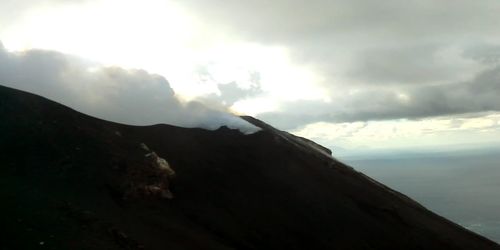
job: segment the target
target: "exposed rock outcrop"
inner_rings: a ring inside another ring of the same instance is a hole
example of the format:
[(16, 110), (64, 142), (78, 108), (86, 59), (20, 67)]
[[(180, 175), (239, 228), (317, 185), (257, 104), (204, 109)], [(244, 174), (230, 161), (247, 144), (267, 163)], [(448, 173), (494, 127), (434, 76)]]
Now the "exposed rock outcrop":
[(139, 146), (145, 154), (144, 155), (143, 164), (136, 166), (130, 167), (122, 180), (124, 188), (123, 196), (125, 199), (142, 198), (152, 198), (173, 199), (174, 196), (170, 189), (170, 184), (172, 179), (175, 178), (175, 172), (164, 158), (158, 156), (156, 152), (150, 150), (148, 146), (144, 143), (140, 143)]

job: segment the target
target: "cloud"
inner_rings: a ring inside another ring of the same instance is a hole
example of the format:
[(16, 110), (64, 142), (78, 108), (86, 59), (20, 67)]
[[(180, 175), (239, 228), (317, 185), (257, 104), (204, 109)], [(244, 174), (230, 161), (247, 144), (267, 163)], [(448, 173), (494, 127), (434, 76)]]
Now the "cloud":
[(335, 153), (337, 146), (341, 146), (345, 149), (375, 149), (390, 148), (394, 149), (413, 148), (436, 146), (442, 148), (451, 144), (460, 143), (462, 147), (467, 146), (467, 144), (481, 143), (498, 144), (499, 133), (500, 129), (500, 113), (496, 112), (490, 113), (483, 113), (472, 116), (445, 116), (414, 120), (405, 120), (407, 119), (362, 122), (344, 123), (330, 123), (320, 122), (309, 124), (292, 132), (300, 136), (306, 137), (328, 146), (332, 146)]
[(385, 88), (375, 87), (370, 88), (366, 87), (358, 89), (350, 93), (342, 92), (329, 102), (319, 101), (299, 101), (282, 104), (286, 108), (282, 110), (260, 114), (257, 117), (283, 129), (291, 129), (315, 122), (346, 122), (399, 119), (403, 118), (416, 119), (438, 116), (490, 111), (500, 111), (500, 65), (484, 71), (469, 81), (447, 84), (407, 86)]
[[(495, 24), (488, 22), (496, 19), (496, 12), (497, 2), (493, 0), (486, 0), (479, 3), (462, 0), (454, 1), (453, 3), (428, 0), (414, 0), (402, 2), (395, 0), (387, 0), (375, 2), (368, 2), (361, 0), (317, 0), (313, 1), (291, 0), (280, 0), (272, 1), (260, 0), (240, 2), (230, 2), (219, 0), (206, 1), (200, 0), (187, 0), (182, 3), (188, 8), (196, 12), (198, 16), (215, 25), (228, 27), (242, 34), (272, 41), (287, 40), (291, 38), (303, 38), (297, 42), (314, 39), (320, 36), (326, 37), (333, 34), (346, 33), (352, 34), (367, 32), (383, 37), (392, 36), (427, 37), (442, 31), (450, 32), (441, 34), (445, 36), (455, 33), (463, 33), (464, 29), (470, 32), (496, 31)], [(478, 17), (476, 13), (484, 14)]]
[(43, 7), (52, 5), (57, 4), (59, 5), (64, 4), (66, 5), (71, 4), (78, 4), (88, 2), (93, 0), (39, 0), (35, 1), (31, 0), (2, 0), (1, 4), (2, 8), (0, 8), (0, 21), (3, 25), (7, 26), (9, 23), (17, 21), (24, 15), (35, 8)]
[(291, 129), (315, 122), (348, 122), (407, 118), (412, 119), (488, 111), (500, 109), (500, 102), (497, 97), (500, 92), (499, 67), (500, 36), (497, 13), (500, 5), (496, 0), (475, 1), (459, 0), (452, 3), (444, 1), (422, 0), (401, 1), (389, 0), (370, 2), (359, 0), (319, 0), (311, 1), (289, 0), (267, 1), (263, 0), (230, 2), (219, 0), (208, 1), (198, 0), (185, 0), (181, 5), (210, 29), (229, 34), (239, 39), (272, 46), (282, 46), (288, 49), (296, 64), (312, 68), (322, 78), (320, 82), (329, 100), (290, 100), (280, 103), (276, 110), (256, 115), (282, 129)]
[(381, 47), (374, 49), (368, 49), (355, 57), (355, 66), (347, 73), (349, 77), (363, 83), (391, 85), (420, 84), (447, 82), (455, 80), (460, 80), (464, 71), (468, 71), (478, 67), (475, 63), (464, 58), (457, 56), (462, 51), (455, 51), (451, 48), (437, 44), (422, 44), (405, 47), (394, 46), (385, 48)]
[(198, 100), (203, 100), (207, 102), (211, 102), (224, 107), (229, 108), (238, 101), (248, 99), (246, 98), (254, 97), (258, 96), (264, 93), (260, 81), (260, 76), (259, 72), (253, 71), (248, 73), (247, 79), (240, 79), (236, 81), (225, 82), (221, 82), (208, 71), (203, 71), (198, 73), (203, 82), (208, 83), (209, 82), (217, 87), (217, 93), (212, 93), (198, 98)]
[[(185, 94), (191, 92), (202, 103), (222, 109), (229, 107), (253, 114), (283, 129), (291, 129), (319, 121), (332, 122), (347, 122), (406, 118), (410, 119), (498, 110), (499, 104), (496, 97), (500, 88), (497, 77), (499, 69), (500, 33), (498, 29), (498, 11), (500, 4), (495, 0), (474, 1), (458, 0), (453, 2), (428, 0), (413, 0), (407, 1), (387, 0), (372, 2), (361, 0), (321, 0), (307, 1), (297, 0), (255, 1), (186, 0), (174, 4), (172, 15), (165, 15), (168, 5), (147, 5), (158, 11), (149, 22), (140, 22), (140, 29), (133, 29), (138, 21), (128, 24), (126, 20), (141, 8), (133, 4), (112, 22), (106, 23), (109, 15), (102, 15), (103, 34), (109, 35), (106, 28), (121, 24), (132, 27), (123, 30), (127, 38), (132, 31), (146, 36), (148, 41), (156, 41), (158, 47), (146, 46), (150, 53), (136, 52), (121, 53), (140, 40), (127, 40), (133, 43), (121, 43), (111, 39), (105, 47), (99, 39), (95, 41), (102, 50), (88, 49), (84, 54), (103, 55), (112, 50), (122, 60), (133, 58), (134, 63), (149, 55), (160, 63), (151, 69), (157, 73), (167, 67), (172, 72), (180, 71), (178, 60), (183, 58), (187, 66), (208, 62), (192, 75), (210, 84), (175, 84), (176, 90)], [(157, 26), (159, 18), (178, 14), (189, 19), (189, 26), (176, 21), (174, 32), (166, 32), (167, 36), (161, 36), (155, 30), (169, 30)], [(177, 49), (162, 54), (157, 51), (169, 47), (169, 40), (192, 46), (180, 54)], [(247, 73), (254, 70), (262, 75), (262, 84), (248, 84)], [(143, 73), (124, 70), (121, 75), (132, 74), (125, 78), (141, 79)], [(196, 54), (205, 49), (211, 52), (204, 56), (184, 58), (182, 54)], [(175, 58), (170, 65), (156, 59), (159, 55), (164, 58)], [(111, 69), (93, 71), (104, 78)], [(91, 30), (85, 37), (101, 37)], [(195, 35), (186, 40), (181, 39), (183, 33)], [(77, 41), (65, 41), (61, 46), (84, 40), (77, 37)], [(144, 26), (155, 32), (140, 33)], [(282, 67), (279, 58), (286, 58), (286, 67)], [(114, 8), (103, 8), (105, 14)], [(252, 46), (234, 46), (239, 44), (251, 44)], [(145, 96), (163, 92), (153, 91)], [(273, 56), (273, 48), (280, 52)], [(56, 0), (46, 0), (52, 4)], [(201, 50), (191, 50), (194, 46)], [(28, 6), (24, 0), (22, 6)], [(84, 28), (86, 22), (80, 22)]]
[(218, 93), (214, 93), (202, 96), (195, 99), (212, 107), (220, 107), (220, 109), (228, 109), (232, 107), (236, 102), (244, 100), (248, 98), (257, 96), (263, 93), (263, 92), (259, 85), (252, 85), (247, 88), (240, 87), (237, 82), (229, 82), (231, 83), (220, 84), (216, 84)]
[[(455, 46), (461, 47), (471, 43), (488, 40), (496, 41), (500, 34), (497, 28), (497, 10), (499, 5), (497, 1), (491, 0), (476, 2), (461, 0), (450, 3), (445, 1), (421, 0), (404, 1), (388, 0), (373, 2), (358, 0), (317, 0), (313, 1), (289, 0), (266, 1), (260, 0), (228, 3), (220, 0), (207, 1), (199, 0), (185, 0), (182, 4), (197, 17), (215, 30), (226, 30), (235, 36), (263, 44), (282, 45), (290, 48), (297, 62), (315, 64), (322, 74), (329, 76), (353, 72), (365, 80), (364, 84), (378, 83), (382, 80), (417, 81), (422, 78), (426, 81), (450, 76), (455, 62), (451, 60), (441, 63), (435, 52)], [(376, 66), (369, 71), (365, 71), (366, 66)], [(460, 61), (455, 69), (461, 69)], [(372, 76), (376, 77), (375, 81), (371, 81)]]
[(163, 123), (186, 127), (201, 127), (209, 129), (215, 129), (223, 125), (239, 129), (245, 132), (254, 132), (257, 128), (238, 117), (227, 113), (211, 109), (198, 102), (183, 103), (177, 97), (165, 78), (159, 75), (151, 74), (143, 70), (114, 67), (105, 67), (93, 62), (86, 61), (80, 58), (52, 51), (40, 50), (31, 50), (20, 52), (9, 52), (0, 46), (0, 84), (38, 94), (66, 105), (84, 113), (104, 119), (127, 124), (144, 125)]
[(490, 44), (476, 44), (476, 45), (468, 47), (463, 51), (463, 55), (464, 57), (472, 59), (484, 64), (496, 64), (500, 62), (500, 45)]

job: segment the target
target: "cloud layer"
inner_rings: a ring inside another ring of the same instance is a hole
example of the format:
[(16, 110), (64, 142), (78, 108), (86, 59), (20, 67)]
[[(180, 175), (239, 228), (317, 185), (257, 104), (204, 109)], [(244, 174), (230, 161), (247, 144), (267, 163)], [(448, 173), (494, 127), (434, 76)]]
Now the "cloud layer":
[(364, 87), (343, 95), (335, 96), (330, 102), (318, 101), (300, 101), (283, 104), (284, 108), (280, 111), (260, 114), (259, 118), (273, 122), (277, 126), (289, 129), (315, 122), (349, 122), (375, 120), (383, 120), (405, 118), (415, 119), (438, 116), (490, 111), (500, 111), (500, 65), (482, 72), (471, 80), (462, 82), (431, 85), (406, 86), (395, 88), (391, 87), (385, 88)]
[(158, 75), (150, 74), (144, 70), (126, 69), (115, 67), (107, 67), (72, 56), (52, 51), (36, 50), (30, 50), (22, 52), (7, 52), (0, 44), (0, 84), (38, 94), (66, 105), (82, 112), (104, 119), (122, 123), (137, 125), (147, 125), (159, 123), (163, 123), (186, 127), (200, 127), (210, 129), (215, 129), (223, 125), (234, 128), (238, 128), (244, 132), (254, 132), (257, 128), (238, 117), (227, 113), (211, 109), (198, 102), (183, 103), (178, 99), (165, 78)]
[(500, 110), (500, 78), (500, 33), (497, 28), (500, 23), (497, 13), (500, 9), (499, 1), (489, 0), (473, 2), (462, 0), (452, 2), (427, 0), (403, 1), (388, 0), (373, 2), (354, 0), (320, 0), (310, 1), (290, 0), (266, 1), (262, 0), (227, 3), (217, 0), (212, 1), (188, 0), (183, 2), (185, 8), (195, 13), (198, 18), (207, 22), (207, 27), (216, 27), (243, 39), (267, 45), (277, 45), (288, 47), (296, 64), (311, 66), (323, 79), (320, 83), (330, 99), (302, 100), (282, 102), (276, 110), (257, 116), (283, 129), (291, 129), (315, 122), (346, 122), (408, 118), (410, 119)]
[[(427, 119), (431, 117), (478, 113), (500, 110), (500, 103), (497, 97), (500, 93), (500, 34), (498, 30), (500, 3), (495, 0), (474, 1), (460, 0), (455, 1), (415, 0), (406, 1), (386, 0), (371, 2), (359, 0), (284, 0), (268, 1), (264, 0), (229, 2), (220, 0), (190, 0), (168, 2), (173, 4), (158, 4), (169, 1), (149, 0), (137, 4), (133, 1), (85, 0), (86, 4), (80, 5), (81, 0), (75, 0), (74, 13), (61, 7), (31, 20), (30, 29), (23, 29), (23, 22), (10, 28), (19, 32), (4, 33), (17, 38), (9, 40), (9, 44), (20, 43), (42, 40), (55, 46), (46, 48), (73, 47), (81, 55), (93, 54), (96, 59), (110, 51), (119, 57), (105, 62), (144, 68), (173, 78), (177, 71), (188, 74), (193, 81), (176, 81), (172, 84), (178, 92), (212, 107), (227, 108), (252, 114), (282, 129), (294, 129), (318, 122), (341, 123), (406, 119)], [(127, 89), (142, 86), (134, 91), (140, 96), (163, 95), (161, 103), (152, 103), (147, 107), (178, 106), (181, 110), (190, 106), (179, 103), (170, 88), (157, 86), (168, 86), (165, 80), (142, 71), (89, 66), (82, 61), (62, 56), (78, 66), (64, 66), (66, 62), (55, 65), (64, 69), (47, 68), (43, 70), (67, 72), (71, 67), (92, 68), (89, 72), (76, 70), (79, 79), (93, 76), (114, 92), (104, 91), (106, 99), (90, 93), (84, 100), (78, 95), (66, 98), (68, 102), (92, 102), (107, 107), (107, 102), (120, 102), (119, 96), (127, 96)], [(80, 6), (89, 13), (99, 13), (101, 18), (82, 32), (89, 22), (72, 17), (81, 12)], [(124, 102), (122, 111), (118, 108), (91, 110), (92, 105), (78, 105), (103, 116), (135, 109)], [(31, 0), (22, 0), (11, 13), (32, 13)], [(38, 35), (23, 37), (24, 33), (44, 34), (47, 30), (57, 37), (51, 40)], [(95, 39), (101, 35), (110, 36), (109, 27), (119, 28), (113, 35), (121, 39)], [(72, 31), (74, 40), (56, 36), (66, 29)], [(88, 37), (94, 38), (94, 48), (78, 43)], [(43, 0), (43, 4), (61, 5), (61, 0)], [(155, 120), (138, 111), (137, 120)], [(67, 26), (58, 25), (61, 18), (74, 21)], [(176, 15), (180, 17), (169, 22), (161, 17)], [(154, 117), (163, 112), (150, 108)], [(1, 6), (13, 6), (14, 2), (8, 1)], [(181, 70), (179, 60), (183, 60), (185, 70)], [(124, 91), (114, 85), (127, 86)], [(61, 90), (59, 96), (72, 90)], [(45, 18), (57, 22), (41, 22)], [(116, 17), (110, 23), (108, 15)], [(125, 39), (134, 33), (133, 40)], [(168, 64), (163, 58), (173, 59)], [(125, 64), (131, 61), (143, 64)], [(155, 102), (150, 98), (143, 103)], [(82, 27), (77, 30), (65, 27)], [(115, 6), (122, 7), (114, 13)], [(150, 52), (144, 54), (141, 47)], [(46, 67), (55, 67), (49, 62)]]

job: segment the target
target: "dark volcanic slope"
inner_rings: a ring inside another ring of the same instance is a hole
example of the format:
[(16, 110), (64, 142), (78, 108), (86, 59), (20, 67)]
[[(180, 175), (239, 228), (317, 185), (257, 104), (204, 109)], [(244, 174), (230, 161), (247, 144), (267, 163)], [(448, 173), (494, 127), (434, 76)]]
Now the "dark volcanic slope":
[[(136, 127), (117, 124), (95, 119), (40, 97), (0, 86), (0, 187), (1, 209), (0, 249), (233, 249), (500, 249), (498, 245), (466, 230), (430, 212), (405, 196), (393, 191), (329, 157), (329, 151), (311, 142), (274, 129), (259, 121), (249, 117), (244, 118), (263, 128), (263, 131), (250, 135), (223, 128), (216, 131), (180, 128), (166, 125)], [(154, 170), (139, 143), (144, 143), (161, 157), (165, 158), (176, 172), (176, 176), (169, 184), (175, 199), (162, 199), (152, 191), (145, 192), (144, 184), (167, 181)]]

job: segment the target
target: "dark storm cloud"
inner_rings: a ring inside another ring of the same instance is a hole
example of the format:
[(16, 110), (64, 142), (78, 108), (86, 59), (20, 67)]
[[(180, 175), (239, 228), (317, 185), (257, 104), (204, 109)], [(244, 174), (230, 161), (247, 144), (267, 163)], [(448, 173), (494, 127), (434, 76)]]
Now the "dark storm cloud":
[(123, 123), (139, 125), (146, 125), (158, 123), (165, 123), (188, 127), (202, 127), (210, 129), (215, 129), (222, 125), (240, 128), (245, 131), (253, 130), (253, 126), (235, 116), (210, 109), (200, 103), (192, 102), (186, 104), (179, 101), (167, 81), (162, 76), (151, 74), (143, 70), (131, 70), (115, 67), (103, 67), (97, 64), (85, 61), (79, 58), (52, 51), (32, 50), (16, 53), (8, 52), (0, 46), (0, 84), (11, 87), (35, 93), (64, 104), (82, 112), (104, 119)]
[(377, 120), (398, 119), (404, 118), (415, 119), (430, 117), (489, 111), (500, 111), (500, 65), (481, 73), (471, 81), (448, 84), (413, 86), (405, 86), (398, 89), (390, 88), (381, 88), (363, 89), (344, 96), (340, 96), (328, 103), (320, 101), (299, 101), (287, 103), (283, 111), (266, 113), (257, 116), (283, 129), (293, 129), (314, 122), (347, 122)]

